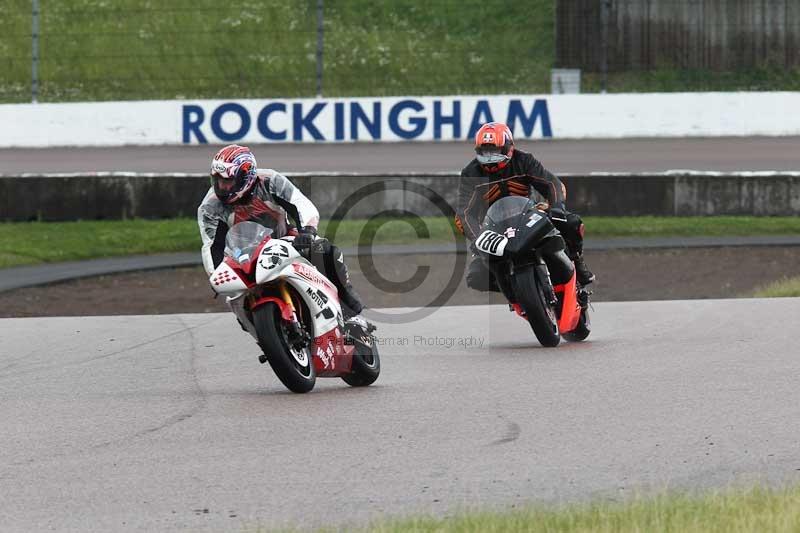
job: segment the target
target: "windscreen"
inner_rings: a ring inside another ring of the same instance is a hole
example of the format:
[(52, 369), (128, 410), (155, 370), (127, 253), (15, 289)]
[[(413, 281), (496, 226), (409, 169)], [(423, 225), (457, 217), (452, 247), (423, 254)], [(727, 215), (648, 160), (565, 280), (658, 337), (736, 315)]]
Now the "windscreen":
[(497, 224), (526, 212), (529, 208), (533, 206), (533, 202), (529, 198), (520, 196), (507, 196), (495, 202), (488, 210), (485, 219), (484, 225), (489, 224)]
[(238, 262), (243, 263), (251, 259), (251, 256), (257, 247), (265, 237), (272, 235), (273, 230), (251, 221), (246, 221), (234, 225), (227, 234), (225, 244), (225, 255), (229, 256)]

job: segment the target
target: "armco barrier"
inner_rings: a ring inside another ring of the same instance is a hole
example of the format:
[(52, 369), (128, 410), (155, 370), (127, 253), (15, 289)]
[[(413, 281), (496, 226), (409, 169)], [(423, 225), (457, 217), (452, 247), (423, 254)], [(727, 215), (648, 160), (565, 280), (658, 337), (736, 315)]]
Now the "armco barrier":
[[(605, 173), (561, 176), (568, 190), (568, 207), (584, 215), (685, 215), (800, 215), (800, 172), (740, 172), (736, 173), (672, 171), (664, 173), (639, 174)], [(208, 176), (201, 174), (162, 175), (133, 173), (97, 173), (6, 176), (0, 175), (0, 221), (61, 221), (83, 219), (164, 218), (195, 215), (197, 206), (208, 190)], [(323, 218), (331, 218), (336, 212), (347, 218), (365, 218), (385, 210), (402, 210), (422, 216), (441, 215), (441, 210), (431, 198), (435, 195), (454, 208), (457, 200), (458, 175), (454, 173), (364, 175), (352, 173), (305, 173), (288, 175), (318, 207)], [(421, 195), (419, 191), (431, 191), (436, 194)]]

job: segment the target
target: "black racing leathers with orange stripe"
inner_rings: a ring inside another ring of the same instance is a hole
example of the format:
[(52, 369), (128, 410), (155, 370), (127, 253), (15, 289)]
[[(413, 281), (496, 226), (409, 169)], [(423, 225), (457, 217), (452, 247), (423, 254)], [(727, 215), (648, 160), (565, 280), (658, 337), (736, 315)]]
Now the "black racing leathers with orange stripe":
[(469, 240), (474, 241), (478, 234), (480, 226), (489, 207), (499, 198), (512, 195), (529, 197), (535, 190), (553, 207), (566, 211), (564, 204), (566, 193), (562, 182), (553, 174), (544, 168), (542, 164), (531, 154), (515, 148), (511, 160), (503, 169), (492, 173), (484, 171), (477, 159), (473, 159), (461, 172), (458, 194), (457, 218), (456, 222)]

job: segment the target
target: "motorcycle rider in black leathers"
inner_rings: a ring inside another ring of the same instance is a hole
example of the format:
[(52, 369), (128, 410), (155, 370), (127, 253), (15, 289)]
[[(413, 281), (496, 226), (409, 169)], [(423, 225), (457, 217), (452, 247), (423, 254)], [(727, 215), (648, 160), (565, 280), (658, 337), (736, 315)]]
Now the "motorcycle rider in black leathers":
[[(202, 241), (202, 259), (209, 276), (224, 259), (225, 237), (230, 227), (241, 221), (254, 221), (274, 230), (275, 237), (294, 236), (293, 246), (306, 256), (337, 288), (342, 305), (344, 319), (367, 323), (359, 316), (364, 306), (351, 284), (349, 274), (340, 250), (325, 239), (317, 239), (317, 228), (319, 221), (319, 212), (312, 202), (286, 177), (273, 169), (259, 169), (254, 156), (249, 148), (237, 145), (229, 145), (218, 151), (212, 160), (211, 171), (212, 185), (198, 209), (198, 220)], [(294, 225), (289, 223), (289, 217), (294, 221)]]
[[(560, 180), (550, 172), (531, 154), (515, 148), (511, 131), (505, 123), (491, 122), (483, 125), (476, 134), (475, 143), (476, 157), (461, 172), (458, 194), (458, 204), (455, 223), (469, 241), (474, 241), (480, 232), (480, 226), (490, 205), (500, 198), (511, 195), (529, 197), (534, 190), (546, 198), (546, 205), (541, 206), (548, 210), (551, 219), (565, 241), (569, 258), (574, 262), (578, 284), (584, 286), (593, 282), (595, 277), (586, 265), (582, 255), (584, 227), (580, 217), (576, 214), (567, 212), (565, 204), (566, 189)], [(466, 281), (469, 287), (479, 291), (500, 291), (495, 277), (481, 257), (474, 253), (468, 269)]]

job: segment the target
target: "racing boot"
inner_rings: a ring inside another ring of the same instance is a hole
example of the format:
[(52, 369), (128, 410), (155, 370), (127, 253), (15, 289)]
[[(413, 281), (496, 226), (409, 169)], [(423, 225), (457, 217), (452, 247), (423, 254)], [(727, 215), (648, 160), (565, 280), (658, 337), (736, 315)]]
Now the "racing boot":
[[(595, 281), (595, 276), (588, 268), (583, 258), (583, 244), (585, 228), (580, 216), (574, 213), (567, 213), (553, 219), (555, 225), (561, 233), (566, 245), (568, 255), (575, 265), (577, 281), (580, 285), (585, 286)], [(555, 214), (555, 209), (550, 211)]]
[(596, 277), (588, 268), (583, 258), (583, 254), (576, 254), (572, 259), (575, 265), (577, 281), (580, 285), (585, 286), (595, 281)]
[(574, 264), (576, 272), (577, 281), (581, 286), (585, 286), (595, 281), (596, 277), (588, 268), (583, 257), (583, 245), (582, 240), (573, 240), (565, 239), (567, 255)]
[(343, 319), (347, 320), (360, 315), (364, 308), (363, 304), (351, 286), (344, 289), (339, 286), (339, 294), (342, 304)]
[(371, 333), (377, 329), (375, 325), (368, 321), (361, 315), (352, 316), (345, 321), (347, 324), (356, 325), (361, 328), (365, 333)]

